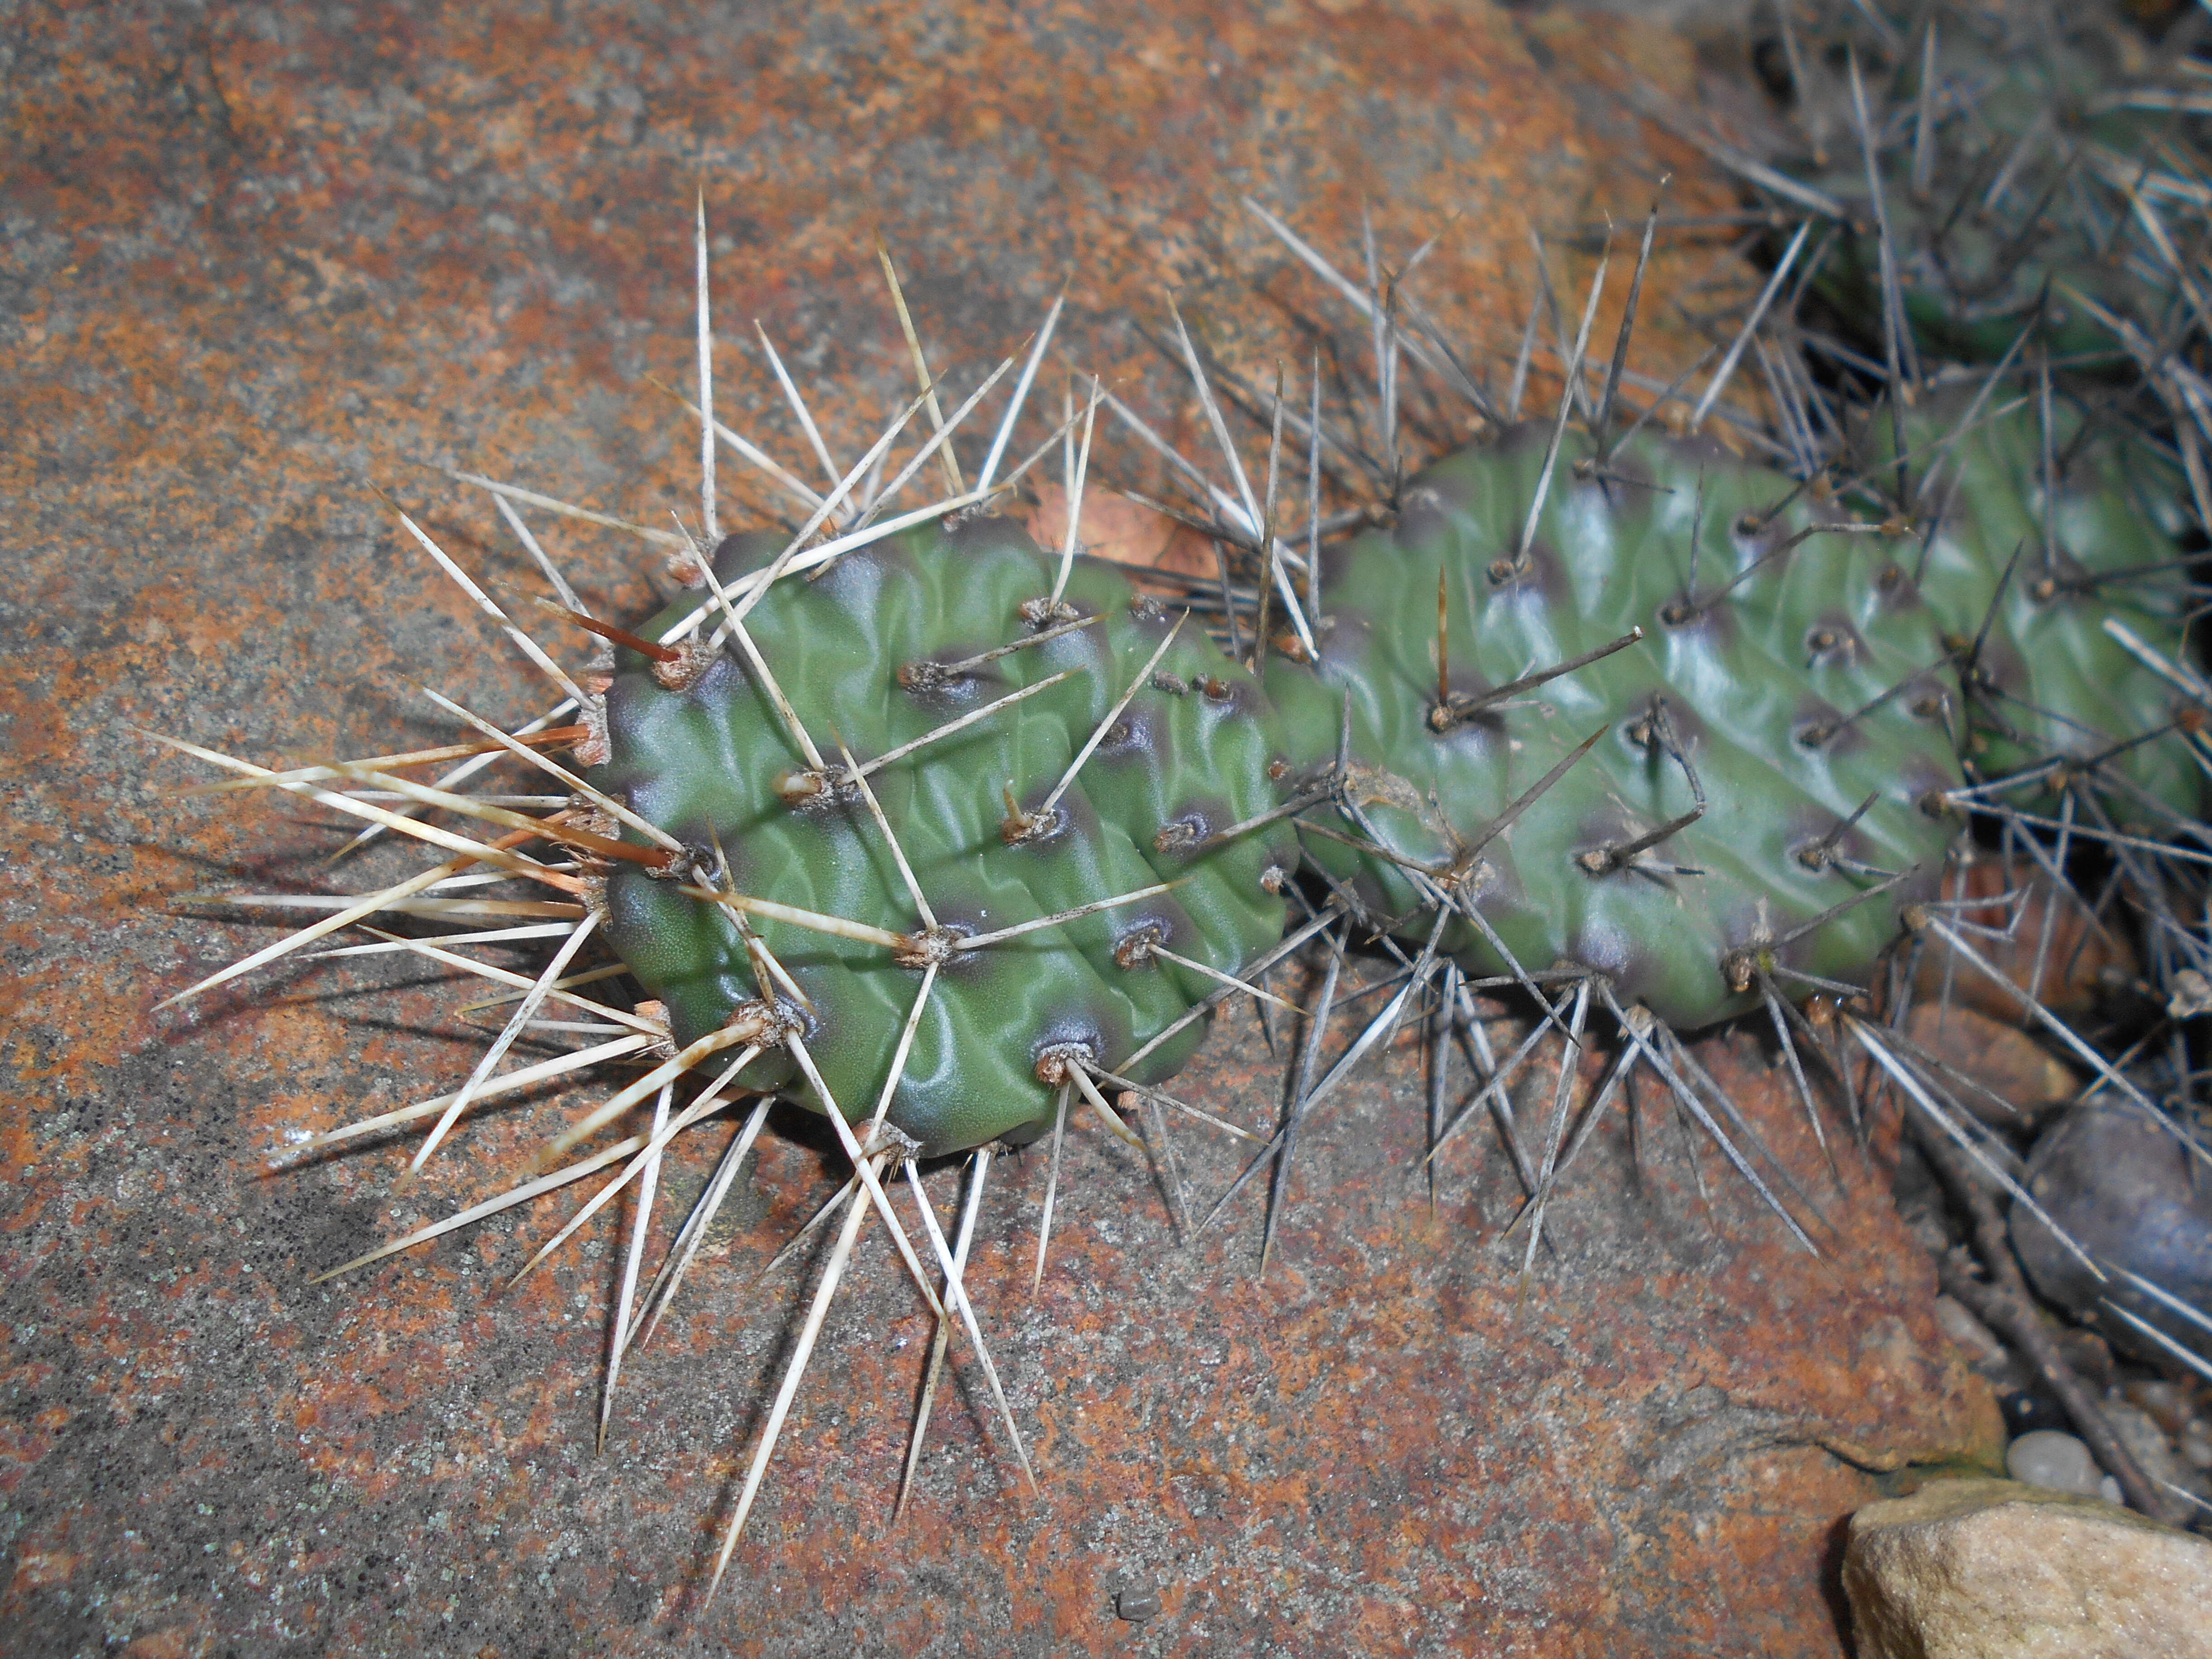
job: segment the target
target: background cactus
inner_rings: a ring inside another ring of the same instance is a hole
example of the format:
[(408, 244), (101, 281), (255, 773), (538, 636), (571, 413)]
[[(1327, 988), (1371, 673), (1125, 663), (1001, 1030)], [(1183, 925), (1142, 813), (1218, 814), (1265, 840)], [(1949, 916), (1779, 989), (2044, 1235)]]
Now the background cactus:
[[(2201, 812), (2203, 775), (2184, 743), (2161, 740), (2188, 712), (2189, 700), (2107, 625), (2116, 623), (2177, 662), (2189, 659), (2184, 629), (2194, 605), (2183, 481), (2168, 453), (2117, 422), (2099, 431), (2074, 399), (2015, 397), (2014, 411), (1980, 418), (1956, 394), (1930, 403), (1906, 421), (1907, 456), (1917, 451), (1933, 476), (1919, 486), (1929, 508), (1921, 590), (1962, 681), (1961, 759), (1978, 780), (2028, 771), (2055, 760), (2090, 763), (2118, 814), (2163, 835)], [(1874, 453), (1894, 455), (1877, 422)]]
[(1787, 102), (1789, 122), (1755, 142), (1774, 169), (1759, 179), (1765, 198), (1792, 216), (1810, 209), (1837, 225), (1814, 283), (1865, 339), (1880, 338), (1888, 282), (1919, 350), (1936, 357), (1994, 362), (2039, 319), (2051, 352), (2104, 358), (2115, 351), (2114, 318), (2132, 322), (2154, 339), (2194, 325), (2182, 274), (2206, 204), (2205, 170), (2185, 114), (2204, 107), (2195, 82), (2128, 22), (2096, 7), (2045, 3), (1944, 4), (1922, 9), (1905, 29), (1863, 9), (1824, 0), (1812, 8), (1781, 4), (1764, 59), (1771, 83)]

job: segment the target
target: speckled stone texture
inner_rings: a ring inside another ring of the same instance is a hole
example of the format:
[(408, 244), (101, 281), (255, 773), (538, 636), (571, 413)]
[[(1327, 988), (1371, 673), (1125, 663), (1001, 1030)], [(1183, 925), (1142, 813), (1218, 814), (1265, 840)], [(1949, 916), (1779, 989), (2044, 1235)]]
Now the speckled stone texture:
[[(898, 251), (925, 333), (957, 386), (1021, 338), (1072, 270), (1070, 352), (1186, 432), (1193, 415), (1121, 313), (1156, 319), (1164, 284), (1236, 362), (1304, 356), (1297, 313), (1319, 301), (1234, 206), (1249, 190), (1334, 250), (1355, 248), (1362, 198), (1400, 252), (1466, 208), (1424, 272), (1431, 307), (1477, 356), (1511, 349), (1528, 289), (1512, 277), (1533, 213), (1577, 282), (1565, 234), (1607, 209), (1625, 223), (1669, 166), (1679, 211), (1711, 211), (1727, 191), (1595, 88), (1605, 47), (1686, 89), (1687, 54), (1650, 32), (1459, 5), (1226, 9), (1189, 2), (1134, 9), (670, 8), (8, 8), (2, 23), (0, 617), (0, 1646), (27, 1655), (1156, 1652), (1835, 1653), (1835, 1523), (1911, 1463), (1989, 1455), (1993, 1410), (1934, 1330), (1929, 1278), (1852, 1152), (1840, 1194), (1755, 1047), (1712, 1055), (1840, 1230), (1813, 1262), (1705, 1155), (1705, 1205), (1672, 1120), (1644, 1098), (1644, 1183), (1617, 1129), (1594, 1142), (1524, 1296), (1495, 1237), (1514, 1189), (1496, 1152), (1452, 1153), (1434, 1216), (1416, 1177), (1420, 1080), (1404, 1053), (1347, 1091), (1302, 1145), (1295, 1209), (1270, 1276), (1255, 1284), (1256, 1210), (1187, 1255), (1120, 1150), (1079, 1141), (1045, 1292), (1024, 1297), (1042, 1160), (1006, 1168), (975, 1275), (1045, 1494), (1015, 1496), (973, 1397), (951, 1389), (914, 1511), (885, 1533), (926, 1327), (871, 1240), (720, 1602), (702, 1614), (696, 1595), (802, 1279), (748, 1279), (830, 1183), (820, 1146), (778, 1139), (668, 1324), (630, 1363), (607, 1456), (590, 1453), (618, 1216), (514, 1294), (495, 1292), (556, 1208), (321, 1289), (307, 1274), (483, 1194), (579, 1096), (490, 1115), (402, 1197), (396, 1146), (268, 1176), (262, 1151), (463, 1073), (458, 992), (406, 966), (294, 968), (160, 1016), (152, 1005), (268, 933), (171, 910), (193, 890), (317, 882), (335, 836), (306, 813), (164, 799), (193, 774), (131, 734), (142, 723), (264, 757), (374, 751), (434, 734), (409, 677), (513, 718), (540, 695), (377, 505), (379, 483), (502, 590), (532, 582), (485, 507), (412, 462), (476, 465), (651, 523), (691, 502), (687, 439), (646, 377), (686, 385), (689, 198), (703, 159), (722, 301), (724, 409), (798, 457), (744, 332), (756, 314), (793, 350), (839, 444), (905, 375), (872, 267), (872, 229)], [(1273, 1067), (1240, 1015), (1188, 1086), (1218, 1111), (1263, 1121)], [(541, 526), (595, 601), (636, 612), (652, 596), (634, 544)], [(1234, 1160), (1179, 1133), (1194, 1195), (1218, 1190)], [(1669, 252), (1651, 290), (1708, 270), (1711, 246)], [(680, 1202), (714, 1152), (692, 1144), (668, 1176)], [(1653, 372), (1686, 360), (1650, 305)], [(1152, 1587), (1164, 1610), (1139, 1626), (1113, 1616)]]
[(1872, 1504), (1851, 1518), (1843, 1571), (1860, 1653), (1867, 1659), (2212, 1659), (2212, 1543), (2095, 1498), (2004, 1481), (1971, 1480), (1933, 1482), (1909, 1498)]

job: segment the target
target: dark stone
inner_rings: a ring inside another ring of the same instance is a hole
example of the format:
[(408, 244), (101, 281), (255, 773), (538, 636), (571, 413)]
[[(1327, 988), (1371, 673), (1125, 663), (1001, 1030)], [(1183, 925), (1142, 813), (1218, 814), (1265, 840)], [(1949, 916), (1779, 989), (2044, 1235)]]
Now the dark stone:
[[(2212, 1175), (2173, 1135), (2136, 1109), (2086, 1103), (2067, 1113), (2039, 1138), (2029, 1159), (2027, 1188), (2055, 1224), (2101, 1264), (2138, 1275), (2198, 1309), (2212, 1304)], [(2015, 1200), (2010, 1220), (2014, 1246), (2031, 1279), (2044, 1296), (2077, 1316), (2092, 1316), (2114, 1345), (2147, 1361), (2166, 1367), (2175, 1361), (2171, 1351), (2111, 1310), (2112, 1304), (2198, 1353), (2212, 1353), (2212, 1334), (2116, 1274), (2102, 1284), (2031, 1211)]]
[(2071, 1431), (2071, 1419), (2055, 1396), (2025, 1389), (2000, 1394), (1999, 1401), (2008, 1434), (2013, 1437), (2040, 1431)]

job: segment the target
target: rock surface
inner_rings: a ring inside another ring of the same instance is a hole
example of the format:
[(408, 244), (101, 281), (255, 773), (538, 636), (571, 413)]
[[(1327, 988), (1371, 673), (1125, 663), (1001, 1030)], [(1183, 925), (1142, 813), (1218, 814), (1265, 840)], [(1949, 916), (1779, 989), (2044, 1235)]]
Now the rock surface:
[(1861, 1659), (2203, 1659), (2212, 1655), (2212, 1542), (2163, 1527), (2110, 1504), (2009, 1482), (1961, 1480), (1934, 1482), (1909, 1497), (1872, 1504), (1852, 1516), (1842, 1571)]
[(1988, 899), (1990, 903), (1959, 911), (1960, 921), (1974, 928), (2001, 931), (1973, 935), (1973, 948), (2009, 982), (2001, 983), (1947, 950), (1931, 947), (1923, 952), (1916, 967), (1915, 997), (1924, 1001), (1947, 997), (2002, 1022), (2027, 1023), (2030, 1018), (2018, 991), (2032, 990), (2042, 1006), (2063, 1018), (2078, 1018), (2094, 1011), (2101, 997), (2134, 986), (2137, 965), (2125, 940), (2100, 921), (2075, 894), (2056, 889), (2039, 866), (2028, 860), (1983, 856), (1954, 864), (1943, 875), (1942, 897), (1948, 901)]
[[(606, 1457), (591, 1455), (623, 1206), (512, 1295), (496, 1285), (568, 1209), (552, 1203), (337, 1285), (307, 1275), (497, 1188), (581, 1091), (486, 1116), (403, 1196), (398, 1145), (268, 1176), (266, 1150), (465, 1074), (465, 992), (392, 966), (294, 968), (161, 1015), (153, 1005), (271, 933), (170, 913), (179, 894), (325, 882), (333, 834), (302, 814), (166, 801), (193, 773), (139, 746), (139, 724), (271, 757), (446, 740), (410, 689), (416, 675), (493, 717), (520, 717), (538, 690), (367, 490), (393, 489), (494, 586), (537, 583), (487, 506), (413, 462), (483, 465), (639, 522), (695, 507), (693, 440), (645, 376), (688, 385), (689, 204), (703, 154), (724, 315), (721, 409), (796, 466), (806, 457), (748, 342), (753, 316), (799, 358), (835, 443), (908, 383), (868, 238), (883, 231), (937, 360), (972, 372), (1020, 342), (1072, 268), (1070, 350), (1188, 423), (1147, 347), (1109, 323), (1180, 282), (1192, 325), (1256, 365), (1305, 350), (1290, 310), (1319, 302), (1235, 205), (1250, 190), (1334, 251), (1357, 248), (1363, 199), (1400, 253), (1468, 206), (1423, 272), (1443, 327), (1480, 358), (1512, 350), (1526, 309), (1524, 210), (1545, 224), (1564, 288), (1589, 269), (1570, 233), (1605, 210), (1627, 226), (1671, 168), (1670, 214), (1711, 214), (1733, 200), (1692, 155), (1636, 129), (1575, 68), (1607, 47), (1684, 91), (1687, 58), (1625, 21), (1599, 40), (1478, 4), (944, 8), (847, 4), (487, 10), (369, 2), (270, 8), (15, 8), (9, 15), (0, 377), (0, 1025), (10, 1103), (0, 1123), (0, 1629), (25, 1653), (664, 1654), (1614, 1651), (1830, 1656), (1841, 1650), (1824, 1576), (1833, 1519), (1880, 1493), (1875, 1470), (1996, 1455), (1993, 1408), (1932, 1325), (1932, 1277), (1887, 1207), (1889, 1140), (1832, 1186), (1785, 1079), (1751, 1043), (1707, 1058), (1837, 1227), (1812, 1260), (1645, 1093), (1638, 1153), (1614, 1123), (1576, 1167), (1527, 1295), (1495, 1237), (1519, 1190), (1494, 1147), (1451, 1155), (1432, 1214), (1419, 1182), (1421, 1079), (1405, 1054), (1346, 1089), (1302, 1146), (1280, 1254), (1255, 1283), (1256, 1208), (1185, 1253), (1118, 1147), (1074, 1146), (1042, 1295), (1027, 1291), (1042, 1162), (1006, 1164), (971, 1278), (1045, 1491), (1018, 1497), (988, 1413), (948, 1385), (915, 1504), (896, 1532), (890, 1510), (928, 1326), (878, 1244), (863, 1250), (731, 1579), (708, 1613), (696, 1601), (805, 1277), (751, 1278), (832, 1184), (820, 1146), (776, 1138), (665, 1325), (629, 1362)], [(1268, 1119), (1277, 1067), (1240, 1017), (1182, 1088), (1240, 1122)], [(537, 521), (596, 610), (637, 615), (651, 597), (634, 542)], [(1662, 245), (1633, 368), (1687, 362), (1658, 296), (1717, 255)], [(1218, 1190), (1237, 1159), (1181, 1135), (1195, 1197)], [(687, 1140), (663, 1181), (680, 1207), (719, 1147)], [(1135, 1625), (1115, 1604), (1152, 1586), (1163, 1610)]]

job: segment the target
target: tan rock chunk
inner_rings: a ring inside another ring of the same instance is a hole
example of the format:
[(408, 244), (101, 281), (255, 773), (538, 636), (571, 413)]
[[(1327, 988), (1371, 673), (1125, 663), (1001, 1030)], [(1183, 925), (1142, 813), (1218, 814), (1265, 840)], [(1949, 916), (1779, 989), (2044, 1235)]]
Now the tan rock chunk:
[[(1082, 495), (1078, 530), (1078, 552), (1139, 568), (1156, 568), (1209, 580), (1218, 569), (1211, 545), (1204, 537), (1153, 508), (1099, 485), (1094, 477)], [(1064, 545), (1068, 507), (1067, 490), (1059, 483), (1040, 483), (1035, 486), (1036, 503), (1025, 525), (1039, 544), (1055, 552)]]
[(1912, 1009), (1906, 1021), (1906, 1035), (2013, 1109), (2009, 1114), (1989, 1097), (1964, 1089), (1952, 1092), (1980, 1121), (2003, 1127), (2021, 1127), (2073, 1097), (2080, 1084), (2073, 1073), (2024, 1032), (1968, 1006), (1924, 1003)]
[(1863, 1659), (2212, 1659), (2212, 1544), (2103, 1502), (2005, 1481), (1966, 1480), (1936, 1482), (1910, 1497), (1868, 1505), (1852, 1516), (1842, 1575)]
[[(2054, 1012), (2069, 1018), (2090, 1012), (2101, 991), (2133, 982), (2137, 966), (2124, 941), (2095, 919), (2076, 894), (2056, 888), (2041, 871), (2027, 861), (1984, 857), (1946, 869), (1940, 892), (1943, 901), (1987, 899), (1990, 902), (1958, 911), (1955, 920), (1973, 928), (2006, 930), (2003, 938), (1980, 932), (1969, 936), (1972, 948), (2018, 988), (2033, 988), (2039, 1002)], [(2000, 985), (1963, 959), (1947, 963), (1948, 951), (1933, 945), (1921, 954), (1915, 980), (1916, 998), (1932, 1000), (1941, 997), (1948, 977), (1953, 1006), (1962, 1000), (2001, 1020), (2022, 1022), (2027, 1012), (2016, 991)]]

